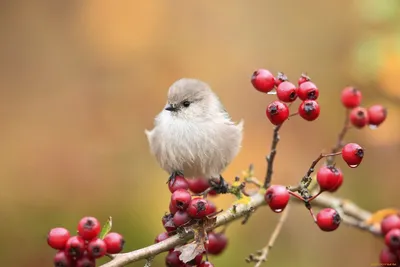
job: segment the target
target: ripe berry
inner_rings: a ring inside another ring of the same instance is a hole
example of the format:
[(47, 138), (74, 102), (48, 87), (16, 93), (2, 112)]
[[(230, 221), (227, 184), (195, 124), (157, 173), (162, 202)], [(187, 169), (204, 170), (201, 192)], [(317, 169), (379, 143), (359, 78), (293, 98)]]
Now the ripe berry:
[(298, 85), (300, 85), (305, 82), (307, 82), (311, 80), (309, 76), (306, 75), (308, 74), (303, 73), (298, 80)]
[(165, 232), (161, 233), (156, 237), (154, 241), (156, 242), (154, 243), (158, 243), (167, 239), (168, 237), (169, 239), (169, 235), (168, 232)]
[(173, 217), (173, 221), (174, 225), (178, 227), (185, 224), (190, 221), (191, 218), (190, 218), (189, 214), (185, 211), (179, 211), (175, 213)]
[(214, 267), (214, 266), (211, 262), (207, 261), (203, 261), (199, 266), (200, 267)]
[(390, 249), (395, 250), (400, 249), (400, 229), (391, 229), (385, 236), (385, 243)]
[(176, 176), (175, 179), (173, 179), (169, 180), (168, 185), (170, 192), (172, 193), (178, 189), (183, 189), (187, 190), (189, 187), (189, 185), (186, 179), (182, 176)]
[(337, 211), (331, 208), (327, 208), (323, 209), (318, 213), (316, 217), (317, 221), (316, 222), (319, 227), (322, 231), (327, 231), (327, 232), (336, 230), (339, 226), (341, 221), (341, 217)]
[(112, 233), (108, 233), (103, 239), (106, 245), (107, 249), (107, 253), (113, 254), (118, 253), (120, 253), (123, 249), (125, 242), (125, 241), (122, 235), (118, 234), (120, 233), (110, 232)]
[(169, 210), (171, 214), (174, 214), (178, 211), (177, 207), (172, 204), (172, 202), (170, 202), (169, 206)]
[(396, 255), (387, 247), (385, 247), (385, 248), (381, 250), (380, 255), (380, 263), (381, 263), (383, 267), (383, 265), (387, 265), (396, 266), (396, 263), (398, 263), (398, 260)]
[(309, 81), (307, 81), (300, 84), (298, 89), (297, 92), (299, 98), (304, 101), (305, 100), (315, 100), (317, 99), (319, 95), (319, 91), (315, 84)]
[(400, 229), (400, 215), (398, 214), (393, 214), (384, 218), (381, 222), (381, 231), (383, 235), (386, 235), (390, 230), (395, 229)]
[(193, 218), (200, 219), (212, 213), (213, 209), (210, 204), (206, 199), (201, 198), (197, 197), (199, 198), (193, 198), (191, 201), (187, 210), (187, 213)]
[(73, 267), (74, 265), (72, 258), (67, 255), (66, 254), (64, 251), (60, 251), (58, 252), (57, 252), (53, 259), (54, 265), (56, 267)]
[(68, 230), (64, 228), (58, 227), (59, 228), (55, 228), (51, 229), (49, 233), (48, 232), (47, 241), (49, 246), (55, 249), (60, 249), (58, 250), (64, 249), (67, 241), (70, 237), (70, 234)]
[(282, 72), (278, 72), (278, 74), (275, 79), (275, 86), (277, 87), (283, 82), (288, 81), (288, 80), (287, 76), (283, 73)]
[(167, 214), (162, 217), (162, 223), (164, 227), (167, 231), (167, 232), (171, 232), (177, 229), (176, 228), (176, 227), (173, 222), (173, 214)]
[(279, 101), (274, 101), (268, 105), (266, 110), (266, 114), (271, 123), (275, 125), (279, 125), (281, 124), (288, 118), (289, 114), (289, 109), (286, 104), (283, 103)]
[(165, 262), (167, 267), (183, 267), (184, 265), (184, 264), (179, 258), (179, 256), (181, 253), (177, 251), (172, 251), (171, 253), (170, 251), (166, 257)]
[(337, 190), (340, 185), (338, 187), (338, 185), (342, 180), (343, 182), (343, 175), (340, 169), (334, 166), (323, 166), (318, 170), (317, 175), (317, 181), (319, 185), (321, 190), (325, 191), (329, 191), (332, 192), (333, 190)]
[(100, 223), (99, 222), (96, 218), (92, 217), (84, 217), (79, 221), (78, 226), (78, 234), (85, 240), (90, 240), (96, 237), (100, 233), (101, 229)]
[(312, 121), (318, 118), (318, 117), (320, 113), (320, 108), (318, 102), (317, 102), (313, 100), (306, 100), (302, 102), (299, 107), (298, 110), (299, 115), (304, 119), (308, 121)]
[(261, 92), (267, 93), (273, 89), (275, 85), (275, 79), (271, 72), (267, 70), (263, 69), (259, 69), (254, 72), (251, 78), (251, 82), (255, 89), (256, 89)]
[(374, 126), (378, 126), (386, 119), (387, 113), (387, 109), (380, 105), (376, 105), (369, 107), (367, 111), (368, 112), (369, 120), (369, 125)]
[(285, 82), (280, 83), (276, 90), (278, 99), (284, 102), (292, 102), (296, 100), (297, 98), (297, 90), (296, 86), (292, 83), (287, 81), (283, 81)]
[(210, 187), (210, 185), (207, 179), (201, 178), (195, 178), (193, 179), (189, 179), (187, 180), (189, 188), (189, 190), (196, 194), (202, 193)]
[(343, 147), (342, 152), (342, 156), (343, 160), (347, 163), (349, 167), (354, 168), (358, 166), (361, 162), (364, 156), (364, 152), (363, 148), (359, 145), (355, 143), (348, 143)]
[(85, 256), (81, 258), (76, 261), (76, 263), (75, 267), (94, 267), (96, 266), (95, 259), (91, 258), (87, 256)]
[(362, 96), (361, 92), (357, 89), (353, 87), (349, 86), (350, 87), (346, 87), (342, 90), (341, 97), (341, 101), (343, 105), (347, 108), (354, 108), (359, 106), (361, 102), (362, 98)]
[(352, 110), (350, 114), (350, 121), (354, 127), (355, 126), (357, 128), (361, 128), (368, 124), (368, 114), (366, 109), (362, 107), (357, 107), (353, 109)]
[(188, 266), (199, 266), (202, 261), (203, 255), (201, 252), (200, 254), (199, 254), (192, 260), (188, 262), (187, 263), (185, 267)]
[(106, 243), (101, 239), (97, 238), (92, 240), (88, 243), (87, 248), (88, 256), (92, 258), (99, 258), (105, 255), (107, 250)]
[(216, 255), (220, 254), (226, 247), (228, 243), (228, 240), (224, 233), (220, 233), (210, 232), (208, 234), (208, 244), (206, 245), (207, 251), (209, 254)]
[(264, 196), (265, 201), (266, 201), (269, 206), (274, 212), (278, 213), (282, 212), (284, 208), (285, 208), (289, 201), (290, 197), (289, 193), (286, 187), (281, 185), (271, 185), (273, 186), (269, 187)]
[(183, 189), (179, 189), (174, 192), (173, 193), (171, 197), (171, 204), (174, 206), (179, 210), (186, 210), (189, 204), (191, 199), (191, 195), (187, 190)]
[(83, 238), (79, 236), (72, 236), (74, 237), (70, 237), (66, 243), (65, 250), (67, 255), (71, 257), (80, 257), (84, 254), (85, 250), (85, 242)]

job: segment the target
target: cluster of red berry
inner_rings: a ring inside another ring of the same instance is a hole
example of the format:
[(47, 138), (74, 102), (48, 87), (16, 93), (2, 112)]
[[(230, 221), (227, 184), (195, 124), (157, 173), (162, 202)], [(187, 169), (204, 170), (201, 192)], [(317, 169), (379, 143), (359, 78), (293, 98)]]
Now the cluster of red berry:
[[(170, 213), (163, 216), (162, 223), (166, 231), (166, 232), (159, 234), (155, 239), (156, 244), (166, 239), (171, 235), (175, 234), (179, 228), (190, 226), (217, 213), (216, 206), (208, 199), (201, 197), (192, 197), (191, 193), (196, 194), (201, 194), (211, 187), (206, 179), (186, 179), (181, 176), (176, 176), (175, 178), (169, 181), (168, 186), (171, 193), (172, 193), (169, 208)], [(192, 261), (185, 263), (179, 259), (181, 252), (171, 249), (167, 255), (165, 260), (168, 267), (183, 267), (188, 266), (211, 267), (214, 265), (208, 261), (203, 261), (203, 253), (196, 256)], [(218, 233), (213, 231), (208, 233), (208, 237), (205, 246), (207, 254), (218, 255), (227, 247), (227, 239), (224, 233)], [(207, 194), (212, 195), (216, 195), (212, 190)]]
[(123, 238), (120, 234), (114, 232), (106, 234), (103, 239), (99, 238), (101, 227), (99, 221), (93, 217), (83, 217), (78, 224), (78, 236), (71, 236), (68, 230), (60, 227), (51, 229), (48, 234), (47, 241), (50, 247), (58, 250), (54, 258), (54, 267), (96, 267), (95, 260), (98, 258), (103, 257), (106, 253), (113, 254), (121, 252), (125, 242)]
[[(255, 89), (264, 93), (269, 93), (275, 88), (278, 100), (274, 101), (267, 106), (266, 114), (271, 123), (278, 126), (285, 122), (290, 116), (299, 115), (305, 120), (310, 121), (317, 119), (320, 113), (320, 107), (316, 100), (319, 96), (319, 90), (307, 75), (302, 74), (298, 81), (298, 87), (288, 81), (288, 79), (283, 73), (279, 73), (276, 77), (269, 71), (265, 69), (258, 69), (253, 74), (251, 78), (251, 82)], [(321, 230), (326, 231), (332, 231), (338, 228), (341, 222), (341, 218), (338, 212), (331, 208), (322, 209), (315, 217), (312, 212), (310, 202), (324, 191), (333, 192), (337, 191), (343, 182), (343, 175), (341, 170), (334, 164), (330, 163), (323, 166), (319, 169), (316, 176), (320, 191), (316, 196), (309, 198), (305, 198), (296, 194), (283, 185), (273, 185), (267, 189), (265, 196), (265, 200), (273, 211), (278, 213), (283, 211), (287, 205), (291, 195), (296, 197), (306, 202), (315, 221)], [(360, 128), (368, 124), (371, 128), (375, 128), (385, 120), (387, 115), (386, 109), (380, 105), (374, 105), (367, 109), (360, 107), (362, 97), (361, 92), (353, 87), (345, 87), (341, 94), (341, 102), (348, 111), (348, 116), (347, 120), (355, 127)], [(364, 156), (364, 149), (359, 145), (355, 143), (348, 143), (342, 147), (341, 152), (333, 151), (335, 155), (340, 154), (349, 167), (354, 168), (360, 164)], [(298, 108), (298, 112), (290, 115), (288, 103), (294, 102), (298, 98), (303, 101)]]
[(381, 251), (380, 256), (380, 263), (389, 266), (400, 266), (400, 214), (394, 214), (386, 217), (382, 220), (381, 225), (381, 232), (385, 237), (385, 241), (386, 247)]

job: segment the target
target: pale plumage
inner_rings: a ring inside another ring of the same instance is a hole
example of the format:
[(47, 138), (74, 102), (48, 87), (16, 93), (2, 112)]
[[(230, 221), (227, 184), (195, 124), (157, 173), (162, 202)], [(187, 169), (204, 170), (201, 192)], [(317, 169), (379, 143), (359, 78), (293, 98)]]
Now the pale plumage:
[(150, 131), (145, 131), (149, 141), (151, 151), (162, 168), (169, 173), (182, 172), (186, 178), (196, 177), (213, 178), (218, 178), (220, 174), (239, 152), (241, 146), (243, 122), (236, 124), (232, 121), (217, 97), (206, 83), (195, 79), (184, 78), (177, 81), (169, 88), (167, 104), (165, 108), (155, 119), (155, 127)]

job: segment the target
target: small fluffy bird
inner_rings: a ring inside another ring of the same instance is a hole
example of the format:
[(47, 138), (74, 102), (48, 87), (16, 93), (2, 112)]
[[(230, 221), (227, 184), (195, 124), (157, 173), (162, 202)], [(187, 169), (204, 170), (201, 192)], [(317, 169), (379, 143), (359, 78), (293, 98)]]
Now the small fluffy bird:
[(208, 84), (196, 79), (182, 78), (171, 85), (169, 89), (167, 103), (163, 110), (155, 119), (155, 126), (151, 131), (145, 130), (149, 143), (151, 152), (156, 158), (160, 166), (171, 175), (169, 180), (174, 179), (176, 175), (180, 174), (187, 178), (206, 178), (210, 181), (223, 181), (221, 173), (240, 151), (242, 139), (243, 120), (236, 124), (231, 119), (218, 98)]

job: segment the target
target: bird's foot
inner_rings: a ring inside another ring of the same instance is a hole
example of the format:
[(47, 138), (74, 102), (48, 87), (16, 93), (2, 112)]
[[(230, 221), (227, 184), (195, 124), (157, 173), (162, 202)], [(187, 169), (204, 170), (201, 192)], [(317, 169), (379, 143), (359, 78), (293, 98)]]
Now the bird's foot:
[(171, 183), (172, 185), (175, 182), (176, 176), (183, 176), (183, 173), (179, 171), (174, 171), (176, 172), (173, 172), (170, 176), (167, 181), (167, 184)]
[(220, 174), (220, 177), (216, 179), (211, 179), (209, 180), (210, 188), (216, 192), (218, 194), (224, 194), (228, 193), (229, 189), (229, 185)]

